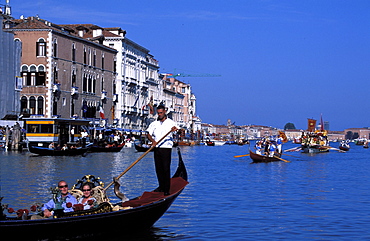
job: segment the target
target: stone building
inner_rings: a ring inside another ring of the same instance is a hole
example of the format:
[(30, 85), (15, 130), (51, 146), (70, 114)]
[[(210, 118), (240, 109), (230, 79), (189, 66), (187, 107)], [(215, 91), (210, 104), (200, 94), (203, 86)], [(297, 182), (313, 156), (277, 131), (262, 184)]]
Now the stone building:
[(14, 34), (8, 31), (7, 30), (11, 23), (13, 18), (11, 16), (10, 7), (7, 5), (0, 5), (0, 19), (1, 23), (0, 36), (0, 81), (1, 85), (0, 92), (0, 119), (17, 120), (20, 116), (20, 105), (19, 107), (20, 92), (22, 88), (22, 84), (19, 77), (20, 73), (20, 63), (21, 53), (22, 47), (21, 42), (14, 40)]
[(117, 56), (116, 60), (117, 70), (116, 88), (117, 92), (116, 99), (117, 103), (114, 110), (115, 116), (115, 122), (116, 126), (126, 129), (133, 130), (145, 130), (153, 119), (154, 109), (162, 95), (162, 86), (158, 76), (158, 72), (159, 66), (158, 61), (154, 59), (154, 56), (149, 53), (150, 51), (144, 47), (127, 38), (126, 33), (127, 32), (117, 27), (115, 28), (105, 28), (103, 34), (105, 38), (103, 43), (108, 46), (117, 50)]
[[(23, 82), (23, 88), (21, 94), (21, 114), (36, 115), (42, 117), (60, 117), (64, 118), (81, 117), (102, 120), (101, 124), (109, 120), (110, 112), (113, 104), (114, 84), (116, 76), (115, 67), (116, 50), (103, 45), (102, 28), (93, 24), (83, 25), (58, 25), (36, 17), (14, 20), (8, 30), (14, 33), (14, 38), (22, 43), (21, 75)], [(100, 106), (105, 114), (104, 118), (100, 118), (99, 112)]]

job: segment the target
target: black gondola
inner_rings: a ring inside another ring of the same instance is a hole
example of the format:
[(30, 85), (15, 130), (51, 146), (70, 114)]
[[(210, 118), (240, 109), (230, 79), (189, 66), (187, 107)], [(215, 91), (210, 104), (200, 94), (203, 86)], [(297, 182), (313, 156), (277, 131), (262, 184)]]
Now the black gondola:
[[(128, 201), (115, 204), (113, 206), (118, 205), (132, 208), (116, 211), (112, 211), (93, 214), (87, 214), (80, 216), (71, 216), (78, 215), (79, 211), (68, 213), (68, 217), (63, 217), (51, 219), (23, 220), (20, 218), (7, 217), (0, 212), (0, 231), (3, 237), (15, 237), (18, 239), (32, 240), (46, 238), (62, 238), (109, 234), (109, 233), (116, 232), (123, 234), (131, 233), (137, 231), (148, 230), (168, 209), (188, 183), (187, 180), (187, 172), (184, 164), (182, 160), (180, 151), (178, 148), (179, 160), (176, 172), (171, 179), (171, 184), (170, 195), (165, 196), (160, 192), (144, 192), (142, 196), (132, 199)], [(102, 208), (106, 208), (107, 203), (101, 203)]]
[[(149, 150), (151, 148), (149, 147), (143, 147), (142, 145), (134, 143), (134, 144), (136, 151), (141, 152), (145, 152)], [(154, 149), (150, 150), (153, 151), (154, 151)]]
[(120, 152), (124, 146), (126, 144), (123, 144), (125, 143), (121, 144), (117, 146), (111, 146), (107, 147), (95, 145), (91, 146), (92, 147), (88, 150), (91, 152)]
[(37, 154), (43, 156), (71, 156), (84, 155), (89, 149), (89, 147), (81, 148), (83, 147), (74, 148), (70, 148), (66, 150), (59, 150), (42, 147), (34, 146), (29, 145), (28, 148), (31, 153)]

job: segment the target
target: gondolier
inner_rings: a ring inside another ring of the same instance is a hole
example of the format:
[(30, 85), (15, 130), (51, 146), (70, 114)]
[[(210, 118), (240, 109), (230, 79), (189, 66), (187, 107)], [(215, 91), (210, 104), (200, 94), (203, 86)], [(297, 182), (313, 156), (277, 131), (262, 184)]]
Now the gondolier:
[(170, 175), (171, 153), (173, 145), (173, 139), (171, 135), (168, 135), (164, 140), (159, 143), (156, 142), (169, 131), (175, 131), (179, 129), (174, 121), (167, 117), (165, 106), (161, 105), (157, 107), (158, 119), (150, 124), (147, 130), (147, 137), (152, 143), (152, 145), (156, 146), (154, 149), (154, 156), (155, 166), (159, 187), (157, 190), (159, 192), (164, 192), (165, 195), (169, 195), (170, 187)]

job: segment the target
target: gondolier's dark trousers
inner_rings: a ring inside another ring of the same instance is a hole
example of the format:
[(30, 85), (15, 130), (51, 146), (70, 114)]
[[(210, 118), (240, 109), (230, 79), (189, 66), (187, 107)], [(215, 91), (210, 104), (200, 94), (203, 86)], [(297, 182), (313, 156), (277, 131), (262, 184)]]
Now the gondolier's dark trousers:
[(154, 148), (154, 156), (156, 172), (159, 185), (159, 189), (165, 193), (169, 193), (170, 189), (170, 176), (171, 156), (172, 148)]

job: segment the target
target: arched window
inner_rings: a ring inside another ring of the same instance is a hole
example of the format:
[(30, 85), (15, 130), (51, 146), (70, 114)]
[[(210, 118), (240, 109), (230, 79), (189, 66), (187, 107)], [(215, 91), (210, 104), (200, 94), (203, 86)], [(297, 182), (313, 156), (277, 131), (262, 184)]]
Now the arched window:
[(37, 67), (38, 72), (36, 74), (36, 85), (39, 86), (45, 86), (46, 79), (45, 68), (43, 65), (41, 65)]
[(27, 80), (27, 85), (28, 85), (34, 86), (36, 83), (36, 67), (35, 65), (31, 65), (30, 68), (30, 72), (32, 73), (29, 73), (30, 77), (29, 76), (30, 80), (30, 81), (29, 85), (28, 82)]
[(76, 61), (76, 47), (74, 42), (72, 45), (72, 61)]
[(57, 39), (54, 39), (53, 44), (53, 56), (56, 57), (57, 57)]
[(44, 114), (44, 98), (40, 96), (39, 96), (37, 100), (37, 114), (42, 115)]
[(26, 65), (22, 66), (21, 71), (23, 82), (23, 86), (27, 86), (31, 84), (30, 74), (29, 76), (28, 71), (28, 67), (29, 66)]
[(22, 114), (28, 114), (27, 101), (27, 97), (23, 96), (22, 96), (20, 101), (21, 113)]
[(29, 104), (30, 114), (35, 114), (36, 112), (35, 113), (36, 109), (36, 100), (34, 96), (31, 96), (29, 100)]
[(41, 38), (41, 39), (38, 40), (38, 42), (36, 42), (36, 56), (38, 57), (42, 57), (46, 56), (46, 44), (45, 40)]

